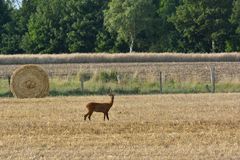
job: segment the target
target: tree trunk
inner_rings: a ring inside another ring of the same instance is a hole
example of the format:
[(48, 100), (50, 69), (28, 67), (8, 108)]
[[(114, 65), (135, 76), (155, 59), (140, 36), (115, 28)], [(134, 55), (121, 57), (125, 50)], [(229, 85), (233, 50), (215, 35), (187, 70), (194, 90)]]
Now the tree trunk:
[(211, 66), (210, 68), (211, 78), (212, 89), (212, 93), (215, 93), (215, 86), (216, 81), (216, 77), (215, 73), (216, 75), (215, 70), (215, 66)]
[(131, 34), (131, 38), (130, 51), (128, 52), (132, 53), (134, 44), (134, 39), (132, 35)]
[(215, 41), (213, 39), (212, 42), (212, 52), (215, 53), (216, 49), (215, 45)]

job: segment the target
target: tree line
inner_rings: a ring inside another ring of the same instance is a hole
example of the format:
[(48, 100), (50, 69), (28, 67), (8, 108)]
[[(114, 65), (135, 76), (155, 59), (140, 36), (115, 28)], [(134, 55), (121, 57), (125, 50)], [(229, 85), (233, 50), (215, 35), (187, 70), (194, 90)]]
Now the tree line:
[[(208, 52), (231, 52), (240, 50), (240, 0), (146, 0), (46, 0), (22, 0), (21, 2), (15, 0), (0, 0), (0, 54), (29, 53), (54, 53), (91, 52), (173, 52)], [(19, 6), (15, 7), (17, 1)]]

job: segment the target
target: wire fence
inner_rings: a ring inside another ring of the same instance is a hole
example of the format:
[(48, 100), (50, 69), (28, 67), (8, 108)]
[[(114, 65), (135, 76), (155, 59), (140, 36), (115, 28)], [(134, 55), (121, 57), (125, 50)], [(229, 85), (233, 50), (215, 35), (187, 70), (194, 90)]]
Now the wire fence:
[[(118, 72), (114, 70), (104, 70), (92, 72), (88, 71), (83, 72), (81, 71), (77, 72), (61, 73), (55, 73), (48, 70), (50, 85), (50, 95), (76, 95), (99, 94), (107, 94), (111, 90), (117, 93), (122, 94), (154, 94), (181, 93), (204, 93), (227, 92), (240, 92), (240, 84), (237, 78), (233, 82), (233, 76), (229, 79), (224, 78), (224, 82), (221, 78), (224, 76), (217, 70), (215, 65), (211, 65), (206, 67), (207, 69), (205, 73), (207, 76), (206, 80), (202, 81), (196, 81), (194, 77), (199, 74), (190, 74), (185, 75), (181, 74), (177, 75), (160, 70), (148, 73), (147, 71), (141, 72)], [(5, 89), (5, 93), (2, 95), (7, 95), (6, 92), (10, 93), (10, 88), (11, 74), (0, 75), (1, 80), (5, 82), (0, 86)]]

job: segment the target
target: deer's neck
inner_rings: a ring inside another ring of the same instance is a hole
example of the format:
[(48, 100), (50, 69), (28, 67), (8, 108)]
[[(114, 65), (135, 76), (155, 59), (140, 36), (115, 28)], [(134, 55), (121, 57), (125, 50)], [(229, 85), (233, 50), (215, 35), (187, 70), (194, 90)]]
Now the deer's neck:
[(112, 106), (114, 102), (114, 96), (111, 97), (110, 106)]

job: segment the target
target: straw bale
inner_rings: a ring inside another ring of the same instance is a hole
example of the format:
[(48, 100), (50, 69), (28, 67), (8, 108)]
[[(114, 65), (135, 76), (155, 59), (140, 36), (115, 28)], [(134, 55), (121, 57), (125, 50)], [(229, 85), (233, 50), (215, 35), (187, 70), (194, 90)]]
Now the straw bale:
[(10, 85), (11, 91), (15, 97), (20, 98), (40, 98), (45, 97), (49, 95), (49, 80), (48, 75), (45, 70), (41, 67), (37, 65), (24, 65), (15, 70), (12, 75)]

